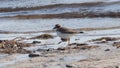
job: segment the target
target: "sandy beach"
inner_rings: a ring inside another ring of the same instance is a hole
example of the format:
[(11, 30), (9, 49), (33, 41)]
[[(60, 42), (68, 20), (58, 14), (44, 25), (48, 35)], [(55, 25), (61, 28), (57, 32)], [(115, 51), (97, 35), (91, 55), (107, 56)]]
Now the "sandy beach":
[[(120, 68), (120, 36), (120, 1), (118, 0), (68, 0), (36, 0), (1, 0), (0, 3), (0, 68)], [(82, 33), (80, 33), (76, 34), (70, 38), (70, 43), (69, 45), (67, 41), (65, 42), (58, 43), (62, 40), (61, 39), (56, 33), (56, 31), (52, 28), (57, 24), (59, 24), (65, 27), (70, 28), (77, 31)]]

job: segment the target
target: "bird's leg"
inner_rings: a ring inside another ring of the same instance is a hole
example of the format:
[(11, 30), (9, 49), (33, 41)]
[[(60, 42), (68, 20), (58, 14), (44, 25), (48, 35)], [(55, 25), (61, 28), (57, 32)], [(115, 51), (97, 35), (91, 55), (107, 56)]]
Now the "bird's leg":
[(70, 37), (68, 40), (68, 46), (70, 43)]
[(59, 42), (57, 43), (59, 44), (63, 42), (61, 41)]
[[(71, 48), (69, 46), (68, 53), (71, 53)], [(70, 45), (70, 37), (68, 40), (68, 45)]]

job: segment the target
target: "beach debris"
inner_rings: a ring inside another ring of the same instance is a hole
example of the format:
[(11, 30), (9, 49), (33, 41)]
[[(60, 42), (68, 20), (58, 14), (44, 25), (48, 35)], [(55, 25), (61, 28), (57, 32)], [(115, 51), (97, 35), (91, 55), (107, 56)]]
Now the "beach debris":
[(120, 42), (114, 42), (113, 45), (114, 46), (118, 48), (120, 48)]
[(14, 40), (19, 41), (26, 40), (28, 38), (22, 37), (17, 37), (11, 40)]
[(114, 65), (114, 66), (103, 67), (106, 68), (120, 68), (120, 66), (118, 66)]
[(31, 44), (22, 42), (20, 42), (13, 40), (0, 40), (0, 53), (5, 53), (9, 54), (16, 53), (20, 53), (24, 54), (27, 53), (31, 53), (31, 51), (30, 51), (23, 49), (23, 47), (27, 47), (31, 46)]
[(36, 36), (29, 39), (50, 39), (55, 37), (50, 34), (43, 34), (38, 36)]
[(82, 46), (80, 47), (79, 48), (79, 49), (84, 50), (89, 49), (87, 50), (91, 49), (99, 47), (100, 46)]
[(113, 41), (118, 40), (118, 38), (110, 37), (103, 37), (101, 38), (91, 40), (94, 41)]
[(87, 61), (91, 62), (92, 61), (99, 61), (101, 59), (94, 59), (90, 58), (92, 59), (86, 59), (80, 60), (77, 62), (82, 62)]
[(102, 43), (106, 43), (110, 41), (115, 41), (119, 39), (120, 38), (110, 37), (101, 37), (103, 38), (99, 38), (88, 41), (91, 42), (95, 42), (99, 44)]
[(90, 46), (87, 45), (83, 46), (73, 46), (61, 47), (63, 48), (60, 47), (56, 50), (64, 50), (77, 49), (84, 50), (89, 49), (87, 50), (91, 49), (99, 47), (100, 46)]

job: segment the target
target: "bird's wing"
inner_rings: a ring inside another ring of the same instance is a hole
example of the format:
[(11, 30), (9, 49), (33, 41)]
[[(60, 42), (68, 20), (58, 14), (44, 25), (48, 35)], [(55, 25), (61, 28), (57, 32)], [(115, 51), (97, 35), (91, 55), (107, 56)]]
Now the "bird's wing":
[(57, 30), (60, 31), (62, 33), (68, 33), (72, 34), (77, 33), (77, 31), (73, 29), (62, 27)]

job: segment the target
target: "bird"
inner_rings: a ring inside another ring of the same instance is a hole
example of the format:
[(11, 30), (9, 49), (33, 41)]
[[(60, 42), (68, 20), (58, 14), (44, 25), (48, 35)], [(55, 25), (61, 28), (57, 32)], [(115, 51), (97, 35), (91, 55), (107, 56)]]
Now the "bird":
[[(65, 27), (63, 27), (59, 24), (56, 24), (53, 29), (55, 29), (57, 34), (61, 39), (63, 41), (68, 41), (68, 46), (70, 43), (70, 38), (76, 34), (78, 33), (82, 33), (83, 32), (79, 32), (73, 29)], [(60, 43), (61, 43), (61, 42), (60, 41)]]

